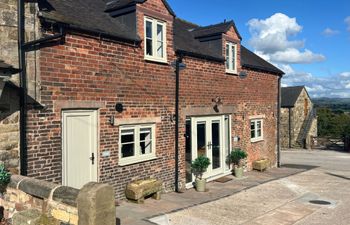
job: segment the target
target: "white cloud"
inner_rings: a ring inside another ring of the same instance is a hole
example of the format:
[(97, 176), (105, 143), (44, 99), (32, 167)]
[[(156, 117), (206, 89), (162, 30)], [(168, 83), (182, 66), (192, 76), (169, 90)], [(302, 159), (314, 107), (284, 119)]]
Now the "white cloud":
[(287, 68), (287, 70), (284, 70), (286, 73), (282, 80), (282, 87), (291, 86), (297, 86), (302, 85), (306, 86), (309, 93), (312, 97), (331, 97), (350, 98), (350, 72), (344, 72), (324, 77), (317, 77), (310, 73), (302, 72), (297, 72), (293, 70), (290, 66), (283, 65), (278, 67), (282, 68), (280, 69)]
[(303, 27), (298, 24), (295, 18), (291, 18), (284, 14), (280, 13), (277, 13), (266, 19), (252, 19), (248, 21), (249, 30), (252, 36), (249, 43), (261, 57), (273, 63), (311, 63), (325, 60), (324, 56), (320, 54), (315, 54), (311, 51), (306, 49), (304, 51), (305, 40), (290, 40), (291, 37), (295, 36), (302, 31)]
[(350, 72), (344, 72), (339, 74), (341, 75), (339, 76), (346, 78), (350, 78)]
[(346, 17), (348, 18), (345, 18), (344, 22), (347, 24), (347, 29), (350, 33), (350, 16)]
[(329, 37), (339, 34), (339, 31), (338, 30), (334, 30), (330, 28), (326, 28), (322, 33), (324, 36)]

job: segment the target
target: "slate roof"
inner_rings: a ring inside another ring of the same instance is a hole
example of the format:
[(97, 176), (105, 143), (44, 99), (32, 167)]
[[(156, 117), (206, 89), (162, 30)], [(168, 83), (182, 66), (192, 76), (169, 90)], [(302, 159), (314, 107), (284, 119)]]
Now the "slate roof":
[(0, 72), (2, 72), (11, 75), (9, 74), (14, 74), (19, 72), (19, 70), (13, 67), (13, 66), (6, 63), (2, 60), (0, 58)]
[[(42, 0), (37, 2), (39, 2), (40, 16), (43, 21), (63, 23), (74, 29), (100, 34), (120, 39), (131, 42), (139, 42), (143, 40), (138, 36), (134, 27), (129, 27), (109, 15), (106, 11), (110, 11), (124, 8), (136, 4), (145, 2), (147, 0)], [(175, 50), (179, 53), (221, 62), (225, 60), (220, 50), (211, 48), (208, 44), (199, 41), (199, 38), (213, 36), (227, 32), (232, 25), (241, 39), (233, 21), (202, 27), (175, 17), (174, 22), (174, 42)], [(241, 53), (241, 58), (242, 66), (249, 68), (273, 73), (281, 75), (285, 73), (242, 46)], [(166, 0), (162, 0), (171, 14), (175, 15), (171, 8), (168, 4)]]
[(224, 57), (220, 54), (219, 54), (211, 48), (207, 46), (204, 46), (200, 41), (195, 38), (195, 34), (189, 31), (199, 27), (198, 26), (189, 22), (176, 18), (174, 21), (174, 42), (175, 50), (178, 52), (186, 53), (187, 55), (198, 56), (205, 58), (213, 59), (219, 61), (224, 61)]
[(229, 22), (225, 22), (213, 25), (201, 27), (198, 27), (194, 29), (191, 31), (194, 35), (195, 38), (206, 37), (215, 35), (220, 34), (226, 33), (230, 28), (232, 25), (240, 39), (242, 39), (233, 21), (227, 21)]
[[(130, 6), (140, 3), (143, 3), (147, 0), (110, 0), (106, 5), (105, 12), (112, 12), (110, 11), (121, 9)], [(171, 15), (175, 16), (175, 14), (171, 7), (170, 6), (167, 2), (168, 1), (162, 0), (164, 4), (170, 13)]]
[(108, 36), (116, 37), (130, 41), (141, 41), (141, 40), (132, 28), (126, 26), (110, 16), (109, 14), (104, 12), (107, 4), (102, 0), (43, 0), (38, 2), (41, 14), (41, 18), (45, 21), (52, 21), (66, 24), (75, 29), (104, 34)]
[(280, 74), (284, 74), (285, 73), (270, 63), (260, 57), (246, 48), (242, 45), (241, 46), (241, 65), (244, 67), (250, 68), (252, 69), (261, 70), (274, 73)]
[(285, 87), (281, 88), (281, 107), (286, 108), (294, 107), (295, 104), (302, 91), (305, 87), (303, 86), (296, 86), (292, 87)]

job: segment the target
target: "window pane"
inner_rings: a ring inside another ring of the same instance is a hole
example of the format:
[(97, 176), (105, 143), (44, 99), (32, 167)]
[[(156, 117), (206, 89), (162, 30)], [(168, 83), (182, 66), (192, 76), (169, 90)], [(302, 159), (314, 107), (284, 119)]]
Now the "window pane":
[(230, 52), (229, 48), (229, 44), (226, 44), (226, 68), (229, 69), (230, 67), (230, 61), (229, 52)]
[(134, 147), (134, 143), (130, 143), (132, 144), (123, 144), (121, 150), (121, 152), (122, 156), (120, 157), (124, 158), (131, 157), (135, 155), (134, 152), (135, 154)]
[(235, 70), (236, 69), (236, 65), (235, 67), (236, 64), (235, 59), (236, 61), (235, 57), (235, 53), (236, 49), (235, 51), (236, 46), (234, 45), (232, 45), (232, 68), (230, 69)]
[(251, 138), (255, 138), (255, 131), (253, 130), (251, 130)]
[(152, 39), (152, 23), (150, 21), (146, 21), (146, 38), (148, 38)]
[(261, 137), (262, 136), (261, 133), (261, 129), (258, 129), (257, 132), (257, 137)]
[(146, 54), (152, 56), (153, 54), (153, 50), (152, 47), (153, 49), (152, 40), (151, 39), (146, 39)]
[(163, 25), (159, 24), (157, 24), (157, 40), (159, 41), (163, 41)]
[(159, 42), (158, 40), (157, 45), (157, 56), (163, 58), (163, 42)]
[(261, 121), (257, 121), (257, 128), (260, 129), (261, 129)]
[(253, 120), (251, 123), (251, 138), (255, 138), (255, 123)]
[(163, 48), (163, 25), (159, 24), (157, 24), (157, 56), (163, 58), (163, 51), (164, 53)]
[(121, 141), (122, 145), (123, 143), (127, 143), (134, 142), (134, 130), (122, 130), (121, 137)]
[(140, 148), (141, 154), (148, 154), (152, 152), (152, 132), (151, 128), (144, 128), (140, 129)]

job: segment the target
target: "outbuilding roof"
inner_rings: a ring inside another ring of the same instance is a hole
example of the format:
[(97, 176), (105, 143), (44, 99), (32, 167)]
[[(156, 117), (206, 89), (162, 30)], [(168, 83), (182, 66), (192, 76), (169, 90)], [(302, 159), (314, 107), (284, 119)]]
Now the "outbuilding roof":
[(303, 86), (295, 86), (293, 87), (285, 87), (281, 88), (281, 107), (284, 108), (289, 108), (294, 107), (296, 102), (302, 91), (305, 87)]

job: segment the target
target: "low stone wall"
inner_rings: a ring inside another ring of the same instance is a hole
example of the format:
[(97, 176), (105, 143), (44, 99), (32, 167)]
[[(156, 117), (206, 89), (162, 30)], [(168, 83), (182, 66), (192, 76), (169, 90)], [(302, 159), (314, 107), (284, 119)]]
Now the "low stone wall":
[[(4, 217), (7, 219), (12, 218), (12, 224), (27, 224), (21, 221), (28, 219), (33, 221), (30, 224), (36, 224), (34, 221), (44, 220), (51, 221), (47, 224), (88, 225), (115, 224), (115, 213), (114, 190), (110, 185), (92, 182), (87, 184), (81, 189), (77, 189), (22, 176), (13, 175), (7, 189), (7, 191), (0, 199), (0, 204), (4, 209)], [(32, 213), (34, 209), (38, 213)], [(29, 217), (34, 215), (36, 218)]]

